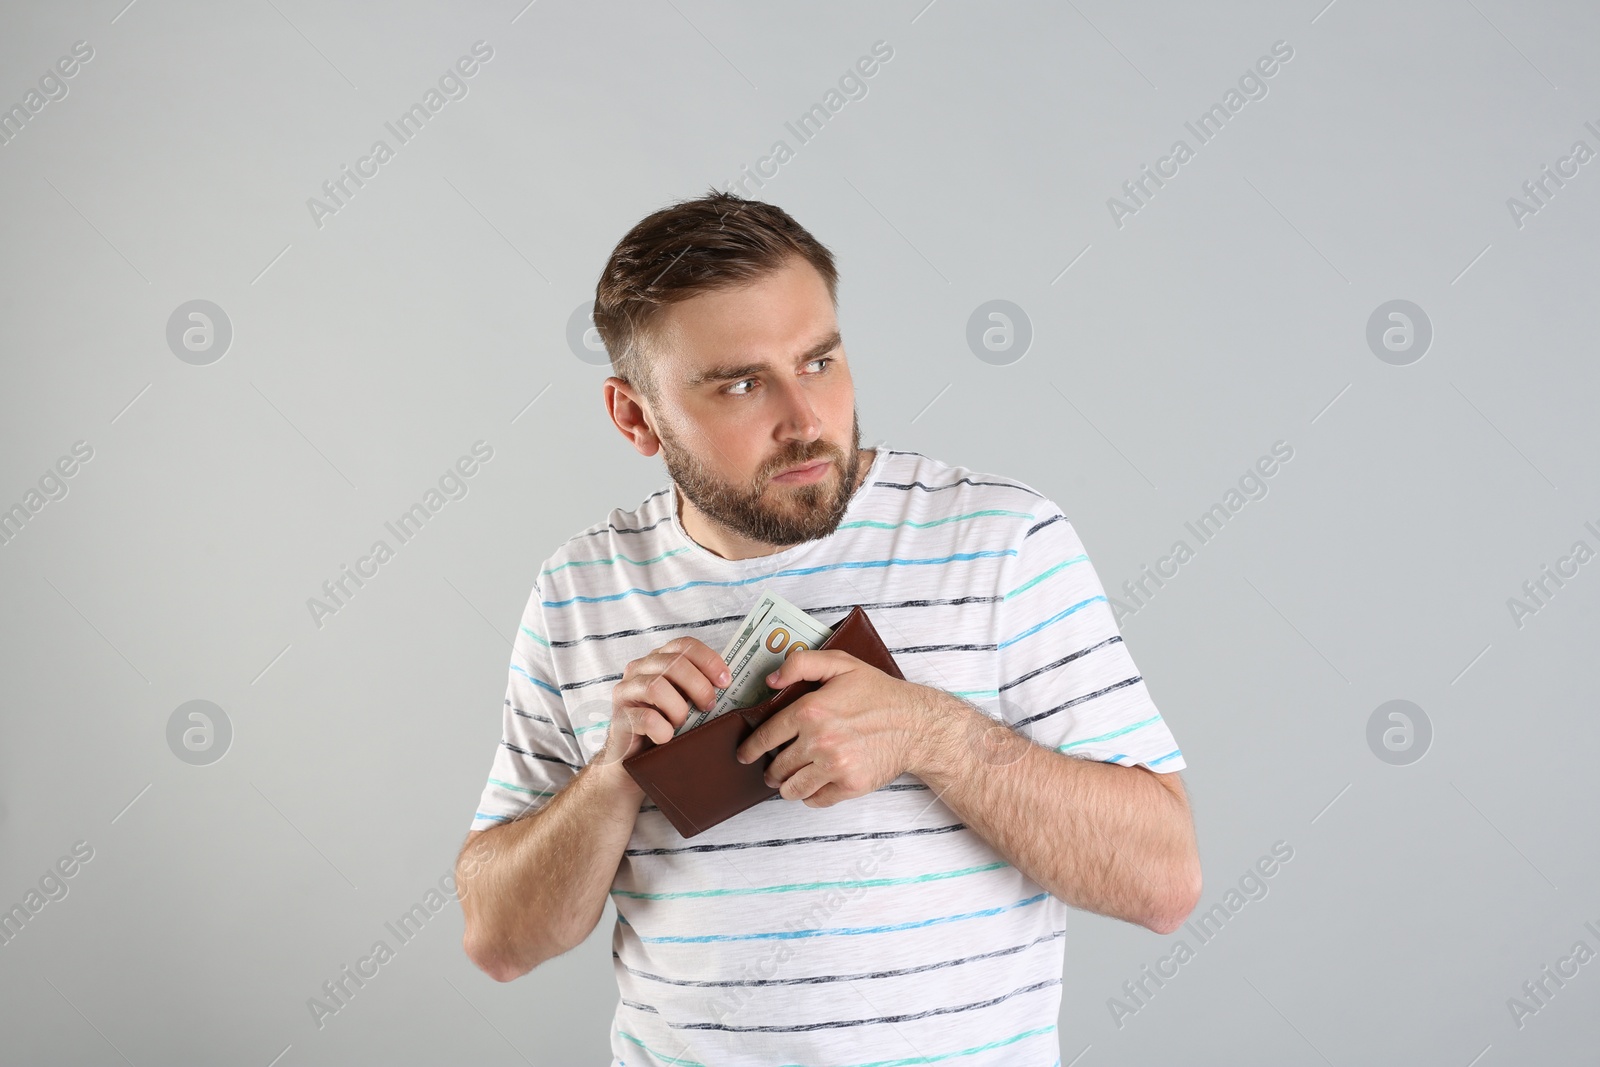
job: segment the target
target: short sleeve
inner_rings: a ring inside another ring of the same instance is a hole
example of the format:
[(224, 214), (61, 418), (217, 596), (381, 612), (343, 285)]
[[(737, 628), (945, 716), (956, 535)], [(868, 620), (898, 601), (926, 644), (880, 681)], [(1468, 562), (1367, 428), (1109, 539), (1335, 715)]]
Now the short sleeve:
[(470, 829), (481, 831), (537, 812), (583, 767), (583, 757), (558, 682), (541, 604), (542, 594), (536, 581), (513, 644), (503, 715), (502, 736), (496, 747), (489, 775)]
[(1035, 742), (1072, 756), (1122, 765), (1142, 764), (1157, 772), (1170, 772), (1187, 766), (1178, 745), (1153, 700), (1124, 641), (1100, 580), (1071, 522), (1053, 502), (1041, 497), (1041, 504), (1004, 569), (998, 615), (999, 708), (1008, 722)]

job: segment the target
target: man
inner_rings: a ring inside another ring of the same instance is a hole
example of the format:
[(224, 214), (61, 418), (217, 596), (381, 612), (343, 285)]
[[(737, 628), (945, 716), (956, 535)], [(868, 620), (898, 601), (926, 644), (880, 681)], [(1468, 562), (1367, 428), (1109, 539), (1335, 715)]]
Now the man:
[[(1195, 906), (1201, 888), (1193, 825), (1177, 773), (1186, 764), (1123, 643), (1097, 575), (1063, 511), (1027, 484), (884, 447), (861, 451), (852, 380), (836, 319), (832, 255), (780, 208), (715, 192), (647, 216), (618, 244), (598, 284), (594, 319), (618, 372), (603, 384), (608, 415), (640, 455), (662, 453), (672, 483), (571, 538), (542, 565), (513, 649), (502, 739), (468, 839), (474, 869), (462, 880), (466, 952), (487, 974), (507, 982), (585, 940), (611, 897), (619, 914), (611, 942), (620, 995), (610, 1034), (614, 1065), (923, 1063), (1051, 1065), (1055, 1061), (1066, 911), (1070, 904), (1169, 934)], [(763, 590), (772, 590), (830, 626), (862, 604), (908, 680), (895, 679), (839, 650), (796, 650), (768, 680), (775, 690), (802, 678), (823, 684), (757, 728), (738, 753), (747, 762), (781, 746), (767, 773), (779, 794), (685, 841), (631, 779), (620, 761), (651, 741), (660, 743), (730, 680), (720, 649)]]

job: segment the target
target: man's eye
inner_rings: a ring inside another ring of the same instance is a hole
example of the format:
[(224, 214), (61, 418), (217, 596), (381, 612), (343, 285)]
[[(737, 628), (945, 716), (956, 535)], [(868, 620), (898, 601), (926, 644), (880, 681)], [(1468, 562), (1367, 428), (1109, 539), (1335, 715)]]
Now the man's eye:
[[(758, 380), (752, 377), (738, 381), (727, 387), (724, 391), (727, 395), (738, 396), (749, 396), (750, 390), (739, 390), (741, 386)], [(808, 362), (805, 366), (811, 366), (815, 364), (829, 364), (833, 363), (833, 357), (821, 357)], [(813, 373), (825, 373), (825, 369)]]

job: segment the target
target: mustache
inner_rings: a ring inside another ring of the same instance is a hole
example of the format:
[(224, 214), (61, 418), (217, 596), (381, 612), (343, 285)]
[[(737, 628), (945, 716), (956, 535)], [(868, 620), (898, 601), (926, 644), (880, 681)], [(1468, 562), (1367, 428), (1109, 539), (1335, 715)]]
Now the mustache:
[(770, 465), (765, 476), (769, 478), (776, 476), (784, 471), (800, 465), (808, 465), (820, 460), (829, 460), (837, 463), (841, 458), (837, 450), (829, 448), (811, 454), (784, 458)]

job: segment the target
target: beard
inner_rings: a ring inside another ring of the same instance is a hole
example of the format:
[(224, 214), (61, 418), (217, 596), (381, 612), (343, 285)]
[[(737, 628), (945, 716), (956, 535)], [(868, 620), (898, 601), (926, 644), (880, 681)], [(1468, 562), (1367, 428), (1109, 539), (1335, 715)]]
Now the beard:
[[(783, 547), (825, 537), (836, 529), (848, 507), (858, 474), (860, 436), (858, 415), (853, 415), (851, 445), (847, 455), (823, 438), (808, 445), (799, 443), (763, 466), (749, 484), (733, 484), (720, 479), (706, 463), (663, 425), (658, 428), (664, 462), (679, 491), (712, 521), (741, 536), (767, 544)], [(797, 465), (819, 460), (832, 460), (831, 472), (816, 483), (793, 485), (769, 482), (772, 476)]]

